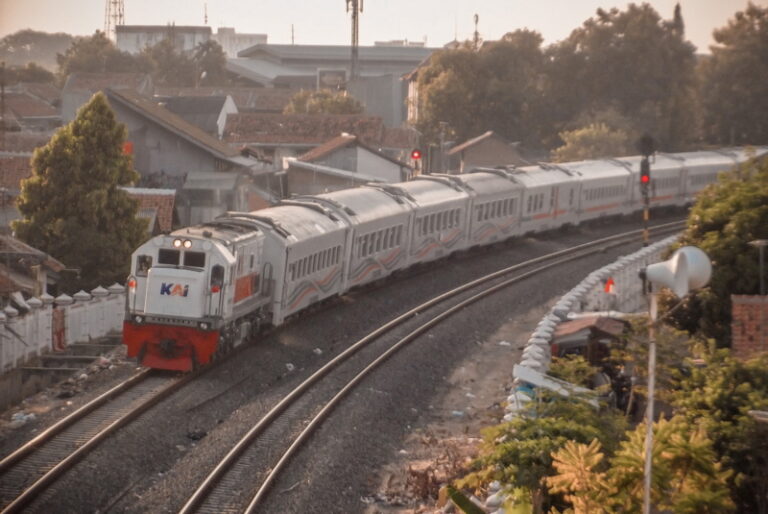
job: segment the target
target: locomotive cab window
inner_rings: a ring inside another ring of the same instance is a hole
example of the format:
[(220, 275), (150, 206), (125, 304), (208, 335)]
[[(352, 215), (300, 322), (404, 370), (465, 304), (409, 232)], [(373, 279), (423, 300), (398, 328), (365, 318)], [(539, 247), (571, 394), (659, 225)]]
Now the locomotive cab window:
[(202, 268), (205, 266), (205, 252), (198, 252), (186, 251), (184, 254), (184, 265), (186, 266)]
[(180, 250), (164, 249), (162, 248), (158, 250), (158, 264), (175, 265), (179, 265), (180, 259)]
[(212, 286), (222, 287), (224, 283), (225, 272), (223, 266), (217, 264), (212, 267), (211, 271), (211, 275), (210, 282)]
[(148, 271), (152, 266), (152, 257), (148, 255), (137, 255), (136, 274), (139, 276), (147, 276)]

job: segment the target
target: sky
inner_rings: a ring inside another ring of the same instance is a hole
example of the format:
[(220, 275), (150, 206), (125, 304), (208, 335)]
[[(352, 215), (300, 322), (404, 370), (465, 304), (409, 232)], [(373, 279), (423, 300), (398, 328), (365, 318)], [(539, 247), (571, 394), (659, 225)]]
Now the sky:
[[(439, 47), (450, 41), (471, 39), (475, 29), (473, 16), (479, 16), (478, 30), (483, 40), (494, 40), (511, 31), (522, 28), (538, 31), (548, 44), (564, 39), (600, 8), (608, 9), (614, 6), (624, 11), (629, 2), (610, 0), (450, 0), (361, 0), (364, 8), (360, 18), (360, 45), (371, 45), (377, 41), (403, 40), (425, 42), (431, 47)], [(307, 44), (348, 45), (351, 38), (351, 24), (344, 0), (123, 0), (126, 25), (204, 25), (206, 11), (208, 24), (214, 32), (220, 27), (233, 27), (239, 33), (267, 34), (269, 44)], [(104, 30), (105, 6), (110, 0), (0, 0), (0, 37), (27, 28), (47, 32), (64, 32), (74, 35), (91, 35), (97, 29)], [(724, 26), (735, 13), (746, 8), (748, 0), (680, 0), (687, 36), (701, 53), (708, 53), (713, 29)], [(671, 19), (677, 0), (646, 0), (666, 19)], [(768, 0), (753, 0), (754, 4), (767, 7)]]

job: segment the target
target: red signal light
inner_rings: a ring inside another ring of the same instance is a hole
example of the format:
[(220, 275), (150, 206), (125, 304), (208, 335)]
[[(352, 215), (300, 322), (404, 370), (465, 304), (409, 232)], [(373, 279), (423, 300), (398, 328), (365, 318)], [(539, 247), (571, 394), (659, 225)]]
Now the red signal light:
[(411, 159), (416, 160), (417, 160), (421, 159), (422, 155), (422, 154), (421, 150), (417, 149), (413, 149), (411, 152)]
[(650, 177), (647, 175), (642, 175), (641, 178), (641, 183), (646, 184), (648, 184), (650, 181)]

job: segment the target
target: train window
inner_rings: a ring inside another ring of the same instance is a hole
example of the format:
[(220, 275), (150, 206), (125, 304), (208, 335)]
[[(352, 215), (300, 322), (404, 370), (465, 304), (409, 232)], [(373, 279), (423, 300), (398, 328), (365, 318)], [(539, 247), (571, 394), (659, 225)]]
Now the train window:
[(295, 263), (291, 263), (288, 268), (288, 274), (290, 275), (290, 279), (291, 281), (295, 281), (296, 277), (296, 270)]
[(205, 267), (205, 252), (184, 251), (184, 264), (185, 266), (202, 268)]
[(572, 187), (569, 192), (569, 206), (571, 206), (573, 205), (574, 195), (574, 190)]
[(402, 241), (402, 225), (400, 226), (398, 226), (396, 232), (396, 245), (399, 246), (401, 245)]
[(259, 280), (260, 278), (258, 274), (253, 274), (252, 277), (252, 290), (254, 293), (259, 290)]
[(159, 249), (158, 254), (158, 264), (179, 265), (180, 255), (180, 250), (164, 249)]
[(250, 256), (250, 269), (253, 270), (254, 268), (255, 260), (255, 256), (256, 255), (252, 254)]
[(217, 264), (212, 267), (211, 269), (210, 284), (213, 288), (214, 286), (220, 288), (223, 286), (225, 273), (224, 266)]
[(137, 276), (147, 276), (149, 270), (152, 266), (152, 257), (148, 255), (140, 255), (137, 257), (136, 272)]

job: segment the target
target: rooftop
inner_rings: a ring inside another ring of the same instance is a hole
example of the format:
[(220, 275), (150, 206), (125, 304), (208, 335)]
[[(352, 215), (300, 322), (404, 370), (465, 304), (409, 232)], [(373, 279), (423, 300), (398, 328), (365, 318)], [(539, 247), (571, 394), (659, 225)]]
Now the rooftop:
[(383, 139), (385, 128), (381, 118), (372, 116), (356, 115), (312, 115), (306, 114), (288, 115), (264, 113), (242, 113), (228, 116), (224, 137), (228, 141), (232, 143), (271, 144), (296, 144), (319, 145), (346, 132), (357, 136), (372, 145), (378, 145)]

